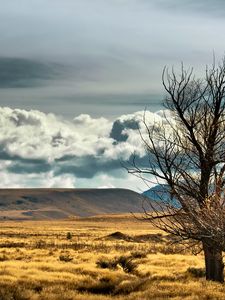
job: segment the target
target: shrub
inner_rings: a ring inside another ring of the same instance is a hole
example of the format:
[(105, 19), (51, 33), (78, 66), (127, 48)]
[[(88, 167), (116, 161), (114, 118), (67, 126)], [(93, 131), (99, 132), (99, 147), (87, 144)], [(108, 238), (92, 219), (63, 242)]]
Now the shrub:
[(108, 268), (109, 269), (116, 269), (117, 267), (117, 260), (114, 259), (110, 261), (109, 259), (105, 258), (100, 258), (96, 263), (97, 267), (104, 269)]
[(4, 254), (2, 255), (0, 255), (0, 262), (6, 261), (10, 259)]
[(34, 286), (33, 290), (37, 293), (41, 293), (43, 289), (44, 288), (40, 285), (35, 285), (37, 286)]
[(106, 268), (111, 269), (116, 269), (118, 265), (127, 273), (131, 273), (135, 271), (136, 271), (137, 265), (138, 264), (134, 262), (132, 257), (128, 256), (121, 256), (118, 258), (114, 258), (111, 260), (110, 260), (106, 258), (100, 258), (96, 263), (97, 266), (104, 269)]
[(132, 258), (130, 257), (122, 256), (118, 258), (117, 263), (119, 265), (123, 268), (124, 272), (129, 273), (131, 273), (135, 271), (137, 267), (137, 263), (134, 263)]
[(61, 261), (68, 262), (72, 261), (74, 259), (68, 254), (70, 253), (65, 253), (67, 254), (62, 254), (59, 256), (59, 260)]
[(66, 238), (69, 240), (73, 239), (72, 238), (72, 236), (71, 232), (67, 232)]
[(187, 270), (188, 273), (197, 278), (205, 277), (205, 275), (206, 273), (204, 268), (199, 268), (189, 267)]
[(147, 257), (147, 253), (142, 251), (134, 251), (136, 252), (131, 252), (131, 257), (135, 259), (137, 259), (146, 258)]

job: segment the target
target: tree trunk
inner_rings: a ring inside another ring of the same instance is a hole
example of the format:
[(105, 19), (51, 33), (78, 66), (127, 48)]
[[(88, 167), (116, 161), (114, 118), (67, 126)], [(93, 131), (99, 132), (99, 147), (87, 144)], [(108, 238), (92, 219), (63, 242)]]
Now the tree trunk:
[(223, 283), (224, 281), (224, 273), (223, 275), (224, 266), (222, 252), (215, 247), (209, 245), (209, 243), (207, 243), (207, 244), (203, 242), (203, 247), (205, 259), (206, 275), (206, 280), (210, 280), (219, 282)]

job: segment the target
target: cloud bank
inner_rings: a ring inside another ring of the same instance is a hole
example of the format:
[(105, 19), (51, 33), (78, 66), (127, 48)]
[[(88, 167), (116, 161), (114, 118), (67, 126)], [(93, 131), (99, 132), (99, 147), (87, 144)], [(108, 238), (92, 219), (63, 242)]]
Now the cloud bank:
[[(127, 177), (126, 171), (122, 169), (121, 162), (128, 161), (134, 152), (138, 157), (144, 161), (146, 155), (144, 147), (141, 143), (139, 131), (144, 129), (143, 118), (144, 112), (140, 111), (133, 114), (123, 115), (112, 121), (105, 118), (93, 118), (89, 115), (83, 114), (75, 117), (71, 120), (67, 120), (59, 116), (52, 114), (48, 114), (35, 110), (28, 111), (20, 109), (14, 109), (6, 107), (0, 107), (0, 163), (1, 187), (79, 187), (92, 182), (95, 187), (102, 186), (118, 186), (129, 187), (129, 183), (125, 184)], [(166, 122), (165, 116), (161, 111), (154, 113), (146, 111), (146, 120), (150, 126), (157, 123)], [(109, 182), (105, 182), (107, 177)], [(122, 183), (118, 183), (120, 178)]]

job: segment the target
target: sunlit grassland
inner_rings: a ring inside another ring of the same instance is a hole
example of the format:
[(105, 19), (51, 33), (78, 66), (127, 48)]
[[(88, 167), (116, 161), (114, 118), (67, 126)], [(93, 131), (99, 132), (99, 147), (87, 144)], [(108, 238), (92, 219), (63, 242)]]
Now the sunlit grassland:
[[(22, 222), (8, 221), (0, 222), (0, 299), (41, 299), (45, 300), (80, 299), (90, 300), (95, 299), (187, 299), (225, 299), (224, 285), (206, 281), (201, 273), (204, 266), (203, 256), (200, 254), (196, 256), (191, 253), (191, 249), (173, 243), (173, 239), (168, 239), (147, 222), (139, 221), (131, 217), (106, 217), (84, 219), (78, 219), (63, 221), (26, 221)], [(122, 256), (129, 265), (127, 269), (122, 264), (114, 262), (120, 261)], [(120, 237), (120, 233), (110, 237), (111, 233), (120, 232), (125, 235)]]

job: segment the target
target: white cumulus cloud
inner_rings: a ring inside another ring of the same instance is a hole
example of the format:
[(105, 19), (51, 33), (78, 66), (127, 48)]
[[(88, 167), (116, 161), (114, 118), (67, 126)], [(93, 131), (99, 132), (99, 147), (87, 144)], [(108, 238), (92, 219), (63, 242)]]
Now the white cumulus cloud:
[[(111, 182), (96, 181), (96, 186), (118, 186), (118, 178), (122, 178), (121, 171), (122, 168), (120, 162), (128, 160), (134, 152), (141, 158), (145, 157), (146, 153), (140, 137), (140, 132), (146, 137), (145, 127), (143, 120), (144, 114), (146, 122), (150, 128), (156, 125), (162, 125), (166, 126), (167, 119), (172, 117), (168, 112), (162, 111), (156, 113), (140, 111), (132, 114), (123, 115), (112, 121), (102, 118), (93, 118), (89, 115), (85, 114), (80, 115), (71, 120), (67, 120), (53, 114), (48, 114), (35, 110), (28, 111), (20, 109), (13, 109), (6, 107), (0, 107), (0, 165), (1, 187), (27, 187), (32, 186), (39, 187), (75, 187), (78, 178), (91, 179), (95, 182), (97, 176), (102, 176), (107, 175)], [(114, 184), (114, 177), (117, 184)]]

